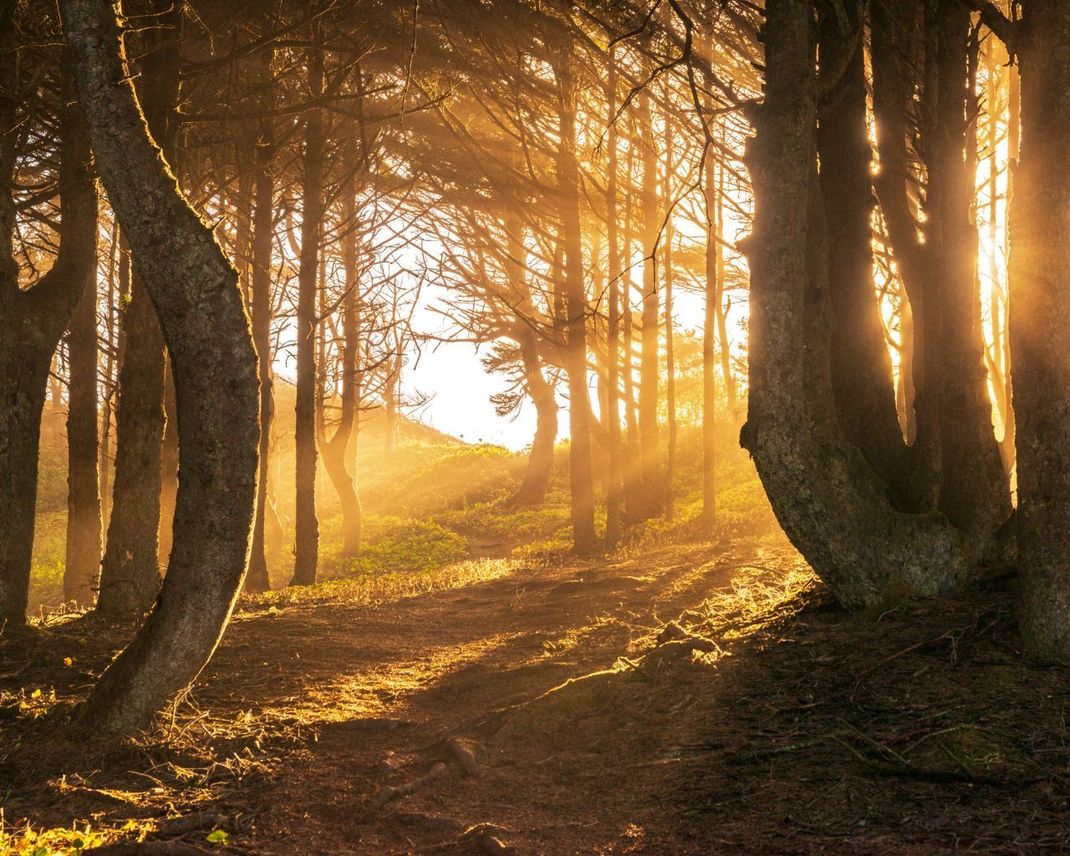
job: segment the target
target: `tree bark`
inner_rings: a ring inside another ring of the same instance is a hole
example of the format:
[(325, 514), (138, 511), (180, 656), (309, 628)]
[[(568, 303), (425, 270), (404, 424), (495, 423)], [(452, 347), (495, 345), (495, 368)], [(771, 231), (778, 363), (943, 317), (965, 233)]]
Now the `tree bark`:
[(939, 408), (941, 472), (938, 507), (954, 525), (966, 533), (979, 559), (992, 533), (1009, 518), (1012, 506), (992, 423), (992, 410), (984, 361), (980, 298), (977, 278), (978, 234), (970, 213), (974, 193), (976, 156), (967, 137), (968, 47), (971, 14), (963, 4), (929, 1), (926, 14), (927, 62), (935, 67), (928, 73), (923, 103), (927, 110), (927, 138), (926, 249), (930, 260), (927, 304), (941, 315), (935, 325), (941, 334), (926, 373), (942, 375), (937, 385), (941, 393)]
[(55, 349), (96, 269), (96, 188), (90, 172), (88, 140), (78, 107), (67, 100), (60, 115), (60, 250), (52, 268), (29, 290), (20, 289), (18, 265), (11, 250), (17, 215), (12, 190), (16, 151), (17, 100), (19, 91), (18, 32), (15, 20), (16, 3), (0, 5), (0, 403), (0, 545), (0, 625), (18, 625), (25, 622), (35, 521), (40, 427), (48, 388), (50, 367)]
[(102, 732), (127, 732), (142, 726), (174, 696), (190, 684), (215, 650), (236, 600), (246, 568), (256, 486), (258, 427), (258, 397), (256, 359), (235, 271), (206, 226), (187, 204), (164, 158), (147, 131), (123, 59), (115, 7), (104, 0), (62, 0), (61, 7), (64, 30), (99, 170), (147, 291), (157, 309), (174, 366), (179, 431), (181, 475), (175, 517), (174, 542), (165, 582), (152, 613), (133, 641), (106, 669), (80, 712), (81, 721)]
[[(164, 340), (154, 303), (141, 280), (141, 267), (134, 257), (131, 296), (124, 318), (125, 350), (119, 378), (120, 389), (116, 425), (117, 437), (112, 509), (101, 573), (100, 594), (96, 610), (115, 619), (140, 615), (150, 607), (158, 591), (161, 565), (160, 532), (163, 521), (170, 528), (173, 512), (166, 518), (162, 502), (165, 488), (164, 443), (167, 430), (165, 404), (167, 367)], [(160, 26), (144, 31), (146, 53), (139, 62), (138, 95), (148, 129), (170, 164), (176, 159), (177, 121), (174, 112), (179, 86), (179, 54), (177, 34), (182, 20), (179, 6), (161, 12)], [(168, 470), (174, 466), (174, 428), (171, 432)]]
[(1064, 256), (1070, 237), (1070, 95), (1070, 5), (1058, 0), (1030, 0), (1022, 4), (1023, 15), (1016, 45), (1021, 63), (1021, 159), (1014, 176), (1010, 255), (1012, 368), (1017, 426), (1018, 504), (1017, 521), (1019, 568), (1021, 579), (1020, 626), (1028, 653), (1046, 660), (1070, 662), (1070, 462), (1070, 354), (1067, 350), (1065, 324), (1070, 308), (1070, 274)]
[(158, 538), (160, 519), (161, 469), (161, 445), (165, 427), (163, 403), (164, 342), (152, 301), (138, 273), (139, 267), (135, 260), (130, 301), (124, 313), (125, 347), (119, 374), (119, 398), (116, 422), (116, 445), (111, 514), (101, 572), (97, 612), (115, 618), (138, 616), (150, 607), (159, 589)]
[(745, 156), (755, 191), (754, 230), (746, 245), (752, 273), (751, 297), (749, 414), (740, 441), (751, 452), (777, 518), (792, 541), (843, 604), (849, 607), (875, 606), (901, 596), (933, 595), (965, 584), (972, 570), (964, 538), (938, 514), (908, 515), (896, 512), (854, 445), (846, 440), (836, 418), (830, 371), (827, 253), (817, 166), (815, 93), (810, 8), (808, 0), (768, 0), (766, 35), (766, 98), (755, 112), (756, 135)]
[(819, 111), (818, 152), (822, 167), (820, 177), (827, 238), (834, 251), (829, 254), (828, 278), (833, 325), (830, 350), (832, 383), (838, 413), (847, 438), (856, 444), (877, 475), (888, 485), (895, 504), (909, 510), (903, 478), (906, 449), (898, 419), (891, 363), (885, 339), (873, 273), (871, 213), (873, 206), (866, 107), (866, 86), (862, 38), (863, 4), (857, 0), (849, 0), (844, 18), (828, 12), (820, 16), (818, 29), (821, 73), (829, 88)]

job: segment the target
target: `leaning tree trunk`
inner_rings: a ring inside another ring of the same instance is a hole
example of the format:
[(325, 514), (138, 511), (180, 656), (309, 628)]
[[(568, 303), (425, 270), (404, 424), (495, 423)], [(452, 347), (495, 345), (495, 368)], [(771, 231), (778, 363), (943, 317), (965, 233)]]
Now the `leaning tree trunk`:
[(258, 428), (258, 398), (256, 358), (235, 271), (206, 226), (186, 202), (162, 154), (149, 137), (124, 63), (116, 16), (120, 9), (104, 0), (62, 0), (61, 9), (81, 101), (90, 130), (99, 171), (146, 288), (157, 309), (173, 362), (178, 413), (181, 472), (174, 527), (174, 541), (166, 579), (153, 611), (131, 644), (105, 670), (80, 713), (81, 721), (106, 732), (127, 732), (142, 726), (176, 694), (186, 688), (210, 658), (230, 617), (245, 572), (256, 487)]
[(11, 251), (17, 212), (12, 194), (16, 147), (18, 72), (17, 30), (14, 19), (15, 4), (0, 5), (0, 403), (0, 626), (25, 623), (35, 520), (40, 429), (53, 353), (95, 271), (97, 194), (89, 168), (88, 140), (78, 107), (67, 100), (60, 117), (60, 250), (51, 270), (29, 290), (20, 289), (18, 265)]
[(752, 455), (776, 516), (791, 540), (844, 605), (851, 607), (877, 606), (897, 597), (935, 594), (963, 585), (971, 571), (962, 536), (937, 514), (909, 515), (896, 512), (855, 446), (845, 439), (836, 415), (830, 374), (827, 246), (817, 171), (815, 86), (809, 0), (767, 0), (765, 103), (754, 111), (757, 135), (748, 147), (746, 159), (755, 193), (754, 231), (747, 245), (752, 277), (751, 293), (749, 414), (740, 439)]
[(1021, 147), (1011, 212), (1011, 306), (1010, 321), (1018, 477), (1018, 551), (1021, 580), (1020, 626), (1028, 652), (1048, 660), (1070, 662), (1070, 460), (1070, 354), (1066, 340), (1066, 320), (1070, 315), (1070, 272), (1064, 256), (1070, 237), (1070, 4), (1056, 0), (1029, 0), (1022, 4), (1024, 15), (1014, 45), (1021, 59)]

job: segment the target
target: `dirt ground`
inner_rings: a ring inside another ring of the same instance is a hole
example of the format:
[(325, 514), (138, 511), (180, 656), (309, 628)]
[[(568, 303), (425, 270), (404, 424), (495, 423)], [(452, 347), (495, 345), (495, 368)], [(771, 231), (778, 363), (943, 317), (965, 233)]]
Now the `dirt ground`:
[(70, 733), (62, 721), (65, 703), (78, 699), (130, 631), (81, 618), (0, 640), (0, 797), (9, 848), (25, 830), (89, 825), (106, 853), (630, 854), (987, 853), (1065, 852), (1070, 846), (1070, 758), (1066, 720), (1070, 689), (1067, 670), (1030, 666), (1018, 657), (1008, 590), (999, 587), (951, 602), (905, 606), (880, 615), (846, 616), (834, 607), (792, 551), (777, 540), (742, 545), (675, 546), (627, 559), (510, 570), (495, 579), (379, 604), (356, 605), (337, 598), (241, 610), (191, 699), (150, 736), (110, 747)]

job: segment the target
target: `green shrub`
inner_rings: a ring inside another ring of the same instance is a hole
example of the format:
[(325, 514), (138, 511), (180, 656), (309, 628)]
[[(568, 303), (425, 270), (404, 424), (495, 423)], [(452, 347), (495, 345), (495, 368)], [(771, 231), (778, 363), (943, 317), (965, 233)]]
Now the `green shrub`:
[(404, 572), (420, 572), (441, 567), (466, 558), (468, 551), (468, 540), (461, 535), (436, 523), (429, 521), (383, 517), (371, 519), (367, 528), (365, 546), (360, 557), (350, 561), (349, 572), (357, 574)]

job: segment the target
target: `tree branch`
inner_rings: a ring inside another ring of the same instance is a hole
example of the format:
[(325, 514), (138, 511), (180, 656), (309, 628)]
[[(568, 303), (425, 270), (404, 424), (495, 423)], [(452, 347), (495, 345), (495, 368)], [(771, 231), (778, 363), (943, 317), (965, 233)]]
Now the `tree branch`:
[(961, 0), (968, 8), (979, 13), (981, 22), (1003, 41), (1009, 53), (1013, 55), (1016, 51), (1018, 40), (1020, 36), (1020, 24), (1010, 19), (990, 0)]

